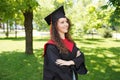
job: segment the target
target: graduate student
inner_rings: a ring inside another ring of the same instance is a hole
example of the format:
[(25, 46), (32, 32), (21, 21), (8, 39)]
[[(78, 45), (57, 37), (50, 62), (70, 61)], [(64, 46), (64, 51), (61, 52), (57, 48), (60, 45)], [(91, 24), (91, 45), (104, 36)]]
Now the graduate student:
[(44, 63), (43, 76), (43, 80), (78, 80), (78, 74), (86, 74), (87, 72), (87, 70), (85, 64), (85, 58), (83, 53), (77, 48), (75, 43), (70, 36), (70, 30), (71, 26), (70, 21), (65, 15), (64, 8), (65, 7), (61, 6), (46, 17), (45, 16), (45, 20), (51, 28), (50, 33), (50, 39), (44, 46)]

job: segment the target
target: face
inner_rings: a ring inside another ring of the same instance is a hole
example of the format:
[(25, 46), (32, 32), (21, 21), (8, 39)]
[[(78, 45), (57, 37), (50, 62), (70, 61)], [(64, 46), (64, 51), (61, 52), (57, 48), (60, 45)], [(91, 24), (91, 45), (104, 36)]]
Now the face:
[(59, 18), (57, 24), (57, 28), (59, 33), (67, 33), (68, 31), (69, 26), (68, 21), (66, 18)]

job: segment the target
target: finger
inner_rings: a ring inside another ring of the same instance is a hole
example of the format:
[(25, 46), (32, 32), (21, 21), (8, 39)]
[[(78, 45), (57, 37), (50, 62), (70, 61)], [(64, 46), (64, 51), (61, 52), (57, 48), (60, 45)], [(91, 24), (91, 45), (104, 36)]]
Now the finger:
[(58, 61), (54, 62), (57, 64), (62, 64), (62, 62)]

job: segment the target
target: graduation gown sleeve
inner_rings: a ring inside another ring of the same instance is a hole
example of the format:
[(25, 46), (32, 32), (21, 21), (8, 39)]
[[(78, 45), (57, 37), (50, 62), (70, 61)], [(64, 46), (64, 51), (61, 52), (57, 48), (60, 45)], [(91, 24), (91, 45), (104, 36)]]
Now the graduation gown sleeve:
[[(81, 55), (73, 59), (73, 60), (75, 64), (75, 69), (77, 73), (82, 74), (86, 74), (87, 73), (87, 69), (85, 65), (85, 60), (84, 53), (80, 51)], [(74, 47), (78, 50), (77, 51), (79, 50), (76, 46)]]
[[(71, 80), (71, 78), (66, 72), (65, 70), (64, 72), (64, 67), (57, 65), (56, 66), (56, 62), (55, 64), (56, 60), (60, 58), (59, 54), (60, 56), (59, 51), (55, 45), (48, 44), (46, 50), (46, 52), (44, 58), (45, 62), (44, 67), (44, 73), (47, 74), (45, 70), (50, 70), (50, 72), (52, 72), (51, 74), (52, 76), (58, 75), (60, 79), (61, 80)], [(55, 74), (52, 75), (52, 73), (53, 73)], [(46, 76), (45, 74), (44, 76)], [(46, 61), (46, 59), (47, 59), (47, 60)], [(45, 79), (44, 78), (44, 80), (45, 80)]]

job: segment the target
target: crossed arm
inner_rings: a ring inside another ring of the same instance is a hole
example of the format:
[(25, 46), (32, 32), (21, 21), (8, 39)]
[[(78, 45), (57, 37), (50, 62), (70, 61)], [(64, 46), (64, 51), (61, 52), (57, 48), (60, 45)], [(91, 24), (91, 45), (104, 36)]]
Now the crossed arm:
[[(68, 66), (75, 65), (75, 62), (73, 60), (65, 61), (67, 60), (57, 59), (56, 62), (57, 65), (64, 66)], [(80, 56), (81, 54), (79, 50), (78, 49), (76, 57)]]

